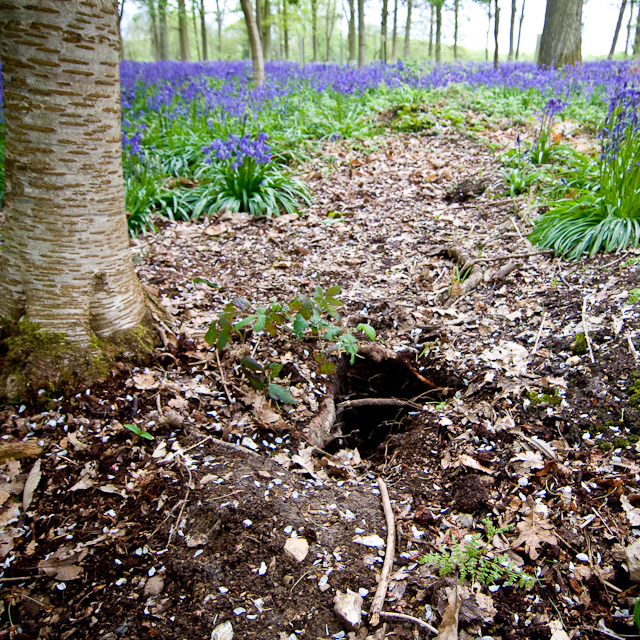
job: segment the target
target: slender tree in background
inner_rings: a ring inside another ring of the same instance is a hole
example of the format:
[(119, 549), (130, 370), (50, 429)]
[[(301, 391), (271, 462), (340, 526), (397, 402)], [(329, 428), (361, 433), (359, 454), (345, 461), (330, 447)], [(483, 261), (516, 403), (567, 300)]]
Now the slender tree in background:
[(325, 61), (330, 62), (331, 40), (336, 20), (336, 0), (327, 0), (327, 8), (325, 29), (326, 43), (326, 52)]
[[(251, 0), (240, 0), (242, 10), (244, 14), (253, 64), (253, 75), (254, 87), (260, 87), (264, 82), (265, 77), (264, 72), (264, 60), (262, 52), (262, 44), (260, 38), (260, 34), (253, 8), (251, 4)], [(259, 0), (256, 4), (259, 5)]]
[(489, 42), (490, 36), (491, 24), (493, 17), (492, 9), (491, 0), (489, 0), (485, 3), (487, 4), (488, 24), (486, 38), (485, 59), (488, 63), (489, 57)]
[(317, 23), (318, 5), (318, 0), (310, 0), (311, 10), (312, 44), (313, 58), (313, 62), (318, 62), (318, 27)]
[[(205, 11), (204, 0), (199, 0), (198, 5), (198, 9), (200, 21), (200, 28), (202, 44), (202, 54), (203, 60), (208, 60), (208, 42), (206, 25), (206, 21), (205, 19), (206, 15)], [(220, 46), (219, 52), (221, 49), (221, 41)], [(217, 0), (218, 5), (219, 0)]]
[(155, 2), (154, 0), (147, 0), (145, 3), (149, 12), (151, 31), (151, 40), (153, 55), (156, 61), (160, 59), (160, 45), (159, 38), (158, 23)]
[(348, 22), (348, 39), (349, 61), (355, 63), (357, 59), (356, 27), (356, 17), (355, 0), (348, 0), (349, 9)]
[(264, 61), (269, 62), (272, 57), (272, 21), (270, 0), (264, 0), (263, 11), (261, 14), (262, 18), (261, 31), (261, 36)]
[(494, 52), (494, 68), (497, 69), (499, 65), (499, 26), (500, 10), (498, 0), (495, 0), (494, 15), (494, 41), (495, 45)]
[(435, 4), (436, 16), (436, 34), (435, 51), (435, 55), (436, 63), (439, 64), (441, 63), (441, 51), (442, 23), (442, 8), (443, 0), (434, 0)]
[(403, 51), (403, 57), (406, 61), (410, 56), (410, 45), (411, 23), (413, 0), (407, 0), (407, 15), (406, 20), (404, 40)]
[(147, 314), (147, 299), (134, 272), (126, 224), (122, 162), (117, 6), (115, 0), (13, 0), (0, 10), (0, 50), (6, 133), (6, 180), (4, 241), (0, 261), (0, 316), (34, 322), (43, 329), (64, 334), (68, 342), (89, 348), (96, 336), (104, 340), (142, 324)]
[(397, 62), (397, 24), (398, 4), (398, 0), (394, 0), (393, 26), (392, 41), (392, 48), (391, 59), (394, 64)]
[(358, 4), (358, 67), (363, 67), (366, 63), (366, 45), (365, 10), (364, 4), (365, 0), (357, 0)]
[(429, 42), (428, 49), (428, 57), (430, 61), (433, 57), (434, 35), (435, 13), (435, 6), (431, 0), (429, 0), (430, 14)]
[(522, 4), (520, 17), (519, 22), (519, 26), (515, 59), (517, 60), (519, 59), (522, 28), (524, 18), (525, 6), (526, 0), (522, 0)]
[(178, 9), (179, 31), (180, 53), (180, 58), (183, 62), (189, 60), (188, 25), (186, 11), (185, 0), (178, 0)]
[(616, 48), (623, 19), (627, 4), (627, 0), (622, 0), (619, 13), (614, 35), (610, 51), (607, 59), (612, 59)]
[(514, 44), (515, 28), (515, 24), (517, 9), (517, 0), (511, 0), (510, 28), (510, 34), (509, 47), (508, 60), (513, 62), (514, 56)]
[(196, 0), (192, 0), (191, 5), (192, 20), (193, 28), (194, 38), (196, 45), (196, 49), (198, 60), (202, 60), (200, 45), (200, 41), (198, 31), (198, 25), (196, 15)]
[(287, 0), (283, 0), (282, 6), (283, 26), (283, 33), (284, 55), (285, 60), (288, 60), (290, 56), (289, 43), (289, 36), (288, 13), (288, 4)]
[[(217, 40), (218, 58), (221, 58), (222, 54), (222, 27), (224, 18), (226, 11), (226, 0), (216, 0), (215, 18), (217, 27)], [(204, 12), (202, 14), (202, 28), (206, 33), (206, 25), (204, 21)], [(202, 4), (204, 10), (204, 0), (201, 0)]]
[(453, 48), (454, 56), (454, 60), (458, 60), (458, 44), (459, 22), (459, 6), (460, 0), (454, 0), (454, 50)]
[(557, 68), (582, 62), (581, 48), (583, 0), (547, 0), (544, 26), (541, 38), (537, 64), (541, 66), (553, 66)]
[(388, 0), (382, 0), (381, 25), (380, 53), (380, 59), (386, 62), (387, 60), (387, 32), (388, 10)]
[(124, 60), (124, 51), (122, 35), (121, 31), (123, 12), (124, 10), (125, 0), (118, 0), (117, 10), (118, 16), (118, 34), (119, 44), (120, 60)]
[(167, 0), (158, 0), (158, 11), (159, 31), (160, 59), (169, 59), (168, 44), (167, 15)]
[(633, 51), (633, 56), (636, 57), (640, 56), (640, 10), (637, 16), (634, 44)]
[(630, 43), (632, 26), (636, 1), (637, 0), (631, 0), (630, 5), (630, 12), (629, 19), (627, 25), (627, 32), (625, 46), (625, 57), (628, 57), (629, 53), (629, 47)]

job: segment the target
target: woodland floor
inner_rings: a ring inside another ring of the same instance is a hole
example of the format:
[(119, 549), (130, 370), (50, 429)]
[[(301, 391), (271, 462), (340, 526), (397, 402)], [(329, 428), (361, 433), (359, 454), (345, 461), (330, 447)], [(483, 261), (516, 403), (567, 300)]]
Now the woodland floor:
[[(2, 638), (209, 639), (214, 628), (229, 620), (237, 639), (424, 638), (434, 634), (408, 621), (387, 618), (371, 629), (369, 614), (385, 551), (354, 542), (356, 536), (387, 536), (377, 477), (386, 480), (395, 515), (396, 557), (383, 611), (414, 615), (438, 629), (443, 623), (456, 574), (445, 576), (417, 562), (425, 554), (473, 532), (481, 532), (485, 517), (497, 526), (515, 526), (492, 539), (485, 550), (507, 554), (515, 564), (539, 579), (531, 589), (463, 583), (459, 587), (459, 638), (596, 638), (635, 635), (631, 614), (639, 588), (630, 580), (625, 550), (640, 534), (640, 412), (629, 403), (637, 374), (638, 307), (624, 303), (637, 284), (637, 266), (626, 261), (639, 251), (599, 256), (574, 263), (537, 252), (525, 239), (536, 212), (531, 198), (496, 198), (497, 155), (488, 143), (447, 130), (434, 137), (379, 136), (354, 148), (345, 142), (327, 143), (321, 156), (306, 168), (316, 203), (300, 217), (253, 222), (242, 214), (202, 223), (166, 224), (157, 235), (141, 238), (132, 247), (142, 283), (152, 287), (177, 321), (148, 369), (117, 370), (104, 386), (59, 401), (56, 410), (38, 412), (13, 405), (0, 413), (6, 446), (24, 457), (18, 463), (3, 454), (1, 569)], [(379, 345), (351, 366), (344, 362), (334, 377), (318, 375), (313, 343), (252, 335), (244, 348), (237, 340), (217, 358), (202, 338), (226, 302), (239, 294), (256, 305), (274, 296), (285, 302), (317, 285), (341, 285), (344, 317), (351, 326), (366, 320), (377, 329)], [(254, 358), (285, 363), (280, 381), (299, 402), (294, 406), (269, 406), (242, 376), (238, 362), (249, 348)], [(328, 393), (336, 402), (366, 398), (414, 400), (408, 407), (343, 407), (336, 426), (343, 432), (322, 450), (311, 450), (309, 426), (314, 416), (326, 414)], [(355, 632), (333, 611), (336, 591), (364, 594), (362, 627)], [(481, 261), (462, 298), (449, 298), (456, 261), (449, 247)], [(571, 345), (585, 317), (593, 351), (574, 358)], [(284, 551), (286, 541), (296, 535), (309, 543), (309, 554), (300, 563)], [(485, 134), (502, 149), (510, 148), (518, 131)], [(137, 441), (123, 423), (145, 426), (155, 439)], [(42, 448), (39, 458), (17, 442), (37, 442)], [(585, 143), (567, 132), (568, 143)]]

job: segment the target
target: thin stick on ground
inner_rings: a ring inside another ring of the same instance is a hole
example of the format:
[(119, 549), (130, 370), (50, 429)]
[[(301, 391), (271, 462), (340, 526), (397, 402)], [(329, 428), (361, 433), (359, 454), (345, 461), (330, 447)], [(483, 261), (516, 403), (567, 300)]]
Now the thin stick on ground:
[(583, 329), (589, 352), (590, 358), (592, 363), (595, 363), (591, 340), (589, 334), (587, 322), (586, 309), (587, 299), (583, 297), (582, 314), (582, 321)]
[(395, 553), (395, 523), (391, 505), (386, 484), (380, 477), (377, 481), (380, 492), (383, 509), (385, 514), (387, 529), (386, 551), (380, 579), (370, 610), (370, 621), (373, 628), (379, 624), (381, 610), (385, 600)]
[(181, 455), (176, 456), (183, 465), (187, 471), (189, 477), (189, 481), (184, 499), (183, 499), (181, 508), (177, 518), (175, 527), (171, 528), (171, 529), (167, 544), (167, 547), (169, 547), (175, 534), (180, 526), (181, 519), (190, 494), (191, 487), (193, 486), (192, 479), (192, 475), (190, 470)]
[(220, 360), (217, 348), (215, 352), (216, 353), (216, 357), (219, 370), (224, 391), (230, 405), (234, 405), (234, 401), (232, 398), (228, 389), (226, 381)]
[(395, 398), (361, 398), (363, 399), (358, 399), (343, 401), (336, 406), (340, 410), (344, 410), (349, 408), (353, 408), (367, 406), (385, 406), (408, 407), (418, 409), (422, 409), (422, 407), (411, 401), (397, 399)]
[(391, 619), (396, 619), (414, 623), (420, 626), (437, 635), (439, 631), (434, 627), (426, 622), (416, 617), (405, 614), (398, 613), (392, 612), (380, 612), (380, 617)]
[(546, 317), (546, 312), (544, 312), (542, 317), (540, 325), (535, 343), (533, 350), (531, 354), (532, 357), (536, 354), (540, 340), (545, 321)]

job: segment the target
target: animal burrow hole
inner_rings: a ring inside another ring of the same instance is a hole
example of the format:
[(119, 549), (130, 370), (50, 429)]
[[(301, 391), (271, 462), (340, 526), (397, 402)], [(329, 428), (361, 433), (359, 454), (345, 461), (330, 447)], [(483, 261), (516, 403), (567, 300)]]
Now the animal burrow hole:
[(419, 371), (415, 363), (416, 354), (411, 351), (396, 353), (385, 351), (384, 356), (377, 352), (356, 359), (353, 366), (347, 362), (338, 370), (335, 389), (336, 418), (332, 432), (337, 435), (324, 449), (332, 454), (343, 448), (358, 449), (362, 459), (381, 457), (385, 455), (385, 444), (390, 436), (412, 430), (425, 404), (441, 402), (452, 396), (461, 385), (458, 379), (439, 367), (421, 366)]

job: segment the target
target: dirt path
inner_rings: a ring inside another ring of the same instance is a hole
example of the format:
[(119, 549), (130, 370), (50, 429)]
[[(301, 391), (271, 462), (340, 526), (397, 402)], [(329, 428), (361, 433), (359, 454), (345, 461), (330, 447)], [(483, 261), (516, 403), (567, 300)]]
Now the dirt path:
[[(377, 478), (386, 480), (395, 516), (395, 555), (383, 611), (407, 614), (440, 628), (456, 580), (419, 561), (423, 555), (486, 529), (485, 518), (497, 527), (514, 527), (485, 541), (484, 554), (507, 555), (515, 567), (539, 579), (531, 588), (463, 583), (458, 589), (460, 637), (565, 639), (562, 626), (571, 637), (634, 633), (630, 614), (638, 592), (623, 564), (625, 549), (640, 533), (638, 439), (640, 427), (635, 385), (638, 313), (626, 300), (637, 281), (637, 265), (627, 263), (637, 252), (570, 263), (537, 252), (525, 239), (533, 209), (523, 200), (494, 198), (497, 165), (490, 147), (458, 135), (376, 138), (355, 149), (331, 143), (307, 171), (317, 201), (305, 217), (255, 222), (240, 214), (198, 225), (172, 224), (133, 247), (140, 276), (176, 317), (176, 332), (148, 370), (119, 370), (105, 386), (61, 401), (54, 410), (36, 414), (25, 408), (9, 407), (0, 415), (8, 443), (27, 440), (35, 446), (19, 463), (5, 460), (1, 525), (3, 629), (0, 638), (208, 638), (228, 620), (237, 638), (415, 638), (431, 633), (413, 622), (384, 617), (376, 632), (368, 616), (382, 567), (387, 533)], [(315, 285), (340, 285), (348, 325), (367, 321), (376, 328), (380, 343), (400, 357), (375, 349), (331, 377), (318, 374), (313, 343), (250, 335), (246, 346), (236, 341), (218, 359), (202, 340), (210, 321), (238, 294), (255, 304), (311, 291)], [(251, 388), (238, 365), (248, 349), (255, 359), (282, 362), (284, 381), (298, 404), (277, 407)], [(353, 630), (334, 610), (334, 597), (349, 590), (363, 597), (361, 628)], [(325, 408), (330, 394), (338, 413), (322, 450), (311, 448), (309, 425)], [(37, 458), (42, 476), (24, 514), (24, 486)], [(154, 441), (137, 440), (122, 426), (133, 421), (148, 429)]]

